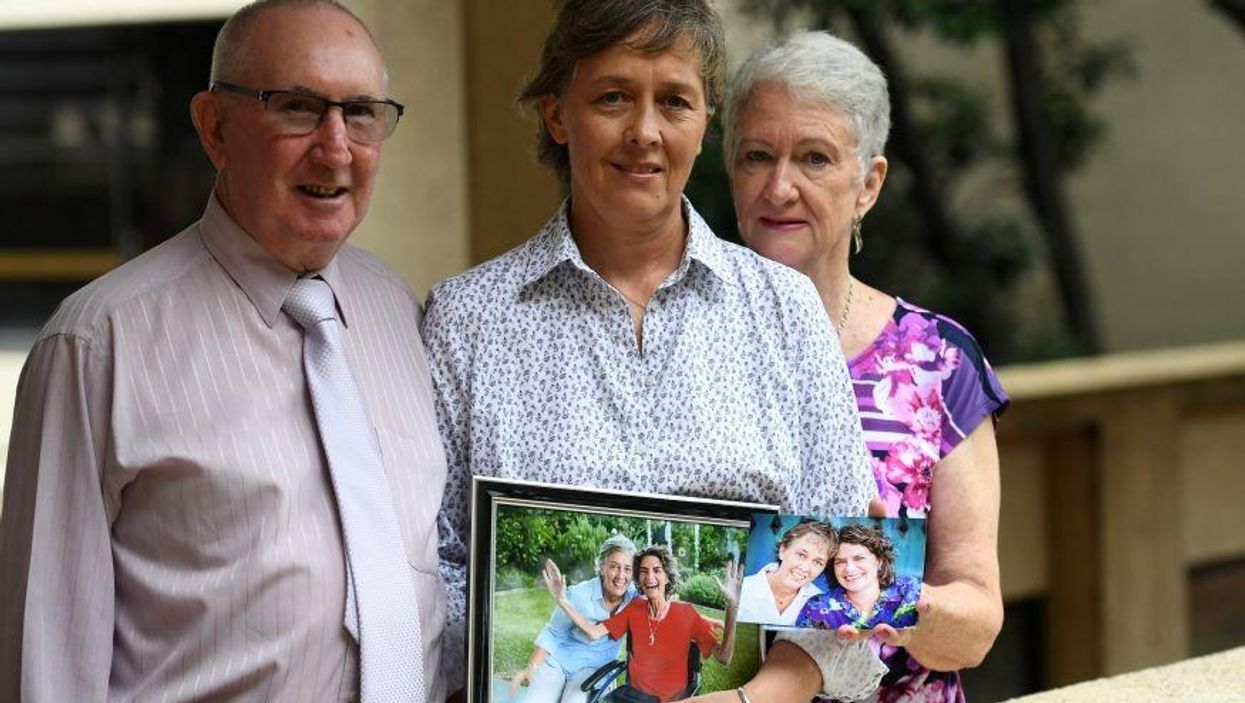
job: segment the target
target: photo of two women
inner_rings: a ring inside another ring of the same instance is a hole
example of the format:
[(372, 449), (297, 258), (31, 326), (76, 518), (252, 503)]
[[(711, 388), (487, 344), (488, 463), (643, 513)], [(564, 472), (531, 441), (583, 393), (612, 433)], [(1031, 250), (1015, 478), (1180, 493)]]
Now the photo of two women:
[(739, 609), (739, 620), (775, 627), (810, 628), (845, 632), (891, 628), (895, 630), (917, 626), (917, 603), (920, 597), (925, 553), (925, 523), (920, 519), (845, 518), (819, 519), (806, 516), (754, 514)]
[(700, 693), (732, 689), (747, 681), (759, 666), (758, 638), (755, 625), (736, 625), (743, 570), (739, 555), (749, 536), (746, 528), (682, 521), (506, 506), (498, 512), (495, 551), (492, 701), (523, 703), (654, 703), (681, 700)]

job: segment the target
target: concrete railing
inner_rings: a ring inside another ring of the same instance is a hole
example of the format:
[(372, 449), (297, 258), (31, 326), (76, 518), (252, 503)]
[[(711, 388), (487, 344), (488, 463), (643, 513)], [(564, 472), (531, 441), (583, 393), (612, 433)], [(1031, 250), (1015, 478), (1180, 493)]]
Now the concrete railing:
[(1216, 654), (1118, 676), (1096, 680), (1014, 699), (1007, 703), (1167, 703), (1171, 701), (1184, 701), (1200, 703), (1238, 703), (1245, 699), (1245, 692), (1242, 688), (1245, 677), (1245, 646)]
[(999, 375), (1015, 402), (1000, 426), (999, 438), (1003, 479), (1000, 555), (1005, 598), (1045, 597), (1046, 685), (1057, 686), (1178, 661), (1190, 656), (1189, 569), (1193, 567), (1245, 558), (1245, 511), (1239, 508), (1245, 484), (1245, 341), (1199, 347), (1126, 354), (1004, 369)]

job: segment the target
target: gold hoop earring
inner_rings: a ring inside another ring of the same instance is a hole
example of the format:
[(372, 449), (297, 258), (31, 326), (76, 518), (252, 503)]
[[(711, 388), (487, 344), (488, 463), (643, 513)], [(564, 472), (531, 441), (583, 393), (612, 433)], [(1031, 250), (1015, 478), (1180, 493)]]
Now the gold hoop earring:
[(859, 254), (863, 248), (862, 231), (862, 222), (863, 218), (860, 216), (856, 216), (853, 221), (852, 232), (854, 247), (854, 253)]

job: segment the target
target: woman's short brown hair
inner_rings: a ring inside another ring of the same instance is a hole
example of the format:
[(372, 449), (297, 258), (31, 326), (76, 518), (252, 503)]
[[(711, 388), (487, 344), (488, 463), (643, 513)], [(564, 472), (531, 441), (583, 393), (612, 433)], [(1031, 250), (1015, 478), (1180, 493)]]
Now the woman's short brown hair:
[[(520, 105), (531, 105), (539, 110), (538, 100), (546, 95), (561, 96), (571, 81), (579, 62), (611, 47), (625, 43), (637, 52), (654, 53), (666, 50), (685, 38), (699, 51), (708, 111), (711, 115), (720, 106), (724, 97), (725, 42), (721, 19), (705, 0), (569, 0), (562, 7), (543, 47), (539, 71), (523, 88), (517, 100)], [(552, 167), (561, 180), (569, 183), (570, 171), (567, 147), (556, 142), (541, 119), (539, 123), (537, 153), (540, 161)]]
[[(813, 536), (821, 539), (826, 542), (828, 556), (833, 555), (837, 547), (838, 541), (833, 527), (828, 523), (812, 520), (803, 520), (792, 527), (785, 532), (776, 547), (776, 554), (781, 550), (787, 548), (797, 540), (806, 536)], [(828, 557), (827, 565), (831, 562)]]

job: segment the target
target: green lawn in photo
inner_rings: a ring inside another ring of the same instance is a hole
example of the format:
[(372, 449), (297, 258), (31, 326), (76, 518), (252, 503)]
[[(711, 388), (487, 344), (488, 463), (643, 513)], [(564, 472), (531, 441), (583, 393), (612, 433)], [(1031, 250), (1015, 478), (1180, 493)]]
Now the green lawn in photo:
[[(535, 638), (546, 623), (555, 605), (547, 590), (541, 589), (518, 589), (497, 593), (493, 607), (494, 676), (508, 681), (519, 669), (525, 666), (532, 652)], [(738, 624), (736, 636), (736, 648), (731, 666), (727, 669), (711, 657), (703, 661), (702, 676), (702, 693), (736, 688), (751, 678), (759, 665), (757, 625), (751, 624)], [(699, 611), (707, 617), (724, 620), (724, 611), (696, 606)]]

